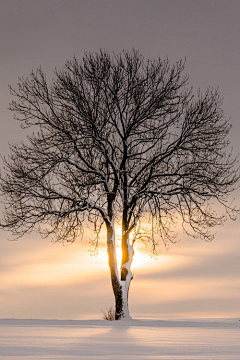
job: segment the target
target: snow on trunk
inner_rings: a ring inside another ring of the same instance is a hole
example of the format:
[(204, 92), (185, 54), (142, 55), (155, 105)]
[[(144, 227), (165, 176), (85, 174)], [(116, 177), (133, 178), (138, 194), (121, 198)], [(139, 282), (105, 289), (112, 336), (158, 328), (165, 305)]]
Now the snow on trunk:
[(134, 254), (134, 250), (128, 238), (125, 239), (123, 235), (122, 247), (123, 251), (123, 256), (121, 268), (121, 280), (120, 282), (122, 286), (123, 308), (123, 318), (127, 320), (131, 319), (131, 317), (129, 313), (128, 302), (128, 296), (130, 284), (133, 277), (131, 270), (131, 265), (133, 258)]
[(128, 303), (128, 295), (130, 283), (133, 277), (130, 269), (134, 253), (133, 247), (130, 244), (129, 239), (123, 239), (122, 243), (123, 255), (123, 259), (121, 267), (121, 280), (118, 272), (117, 262), (115, 240), (115, 234), (114, 223), (112, 220), (111, 225), (107, 226), (107, 244), (109, 264), (111, 276), (111, 281), (115, 298), (115, 320), (123, 319), (127, 320), (131, 319), (129, 312)]

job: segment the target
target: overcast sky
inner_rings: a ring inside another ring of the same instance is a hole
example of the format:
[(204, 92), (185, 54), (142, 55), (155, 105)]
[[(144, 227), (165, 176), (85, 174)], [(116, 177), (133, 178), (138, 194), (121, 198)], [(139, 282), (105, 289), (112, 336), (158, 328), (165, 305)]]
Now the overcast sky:
[[(25, 133), (13, 119), (13, 114), (7, 109), (10, 99), (8, 84), (16, 86), (18, 76), (26, 76), (40, 65), (50, 80), (55, 67), (60, 68), (66, 61), (74, 56), (81, 59), (85, 51), (95, 52), (102, 48), (112, 52), (136, 48), (147, 58), (168, 57), (172, 63), (186, 57), (186, 72), (189, 76), (189, 84), (196, 90), (200, 87), (203, 92), (209, 86), (218, 87), (224, 99), (223, 106), (226, 117), (231, 119), (233, 127), (229, 137), (235, 153), (240, 152), (240, 4), (239, 0), (88, 0), (1, 0), (0, 25), (0, 150), (2, 155), (8, 154), (8, 143), (24, 140)], [(10, 317), (21, 318), (101, 318), (101, 309), (114, 304), (107, 262), (104, 232), (98, 258), (92, 258), (89, 253), (88, 235), (86, 231), (84, 243), (79, 241), (69, 247), (51, 243), (49, 239), (41, 240), (35, 233), (16, 242), (6, 241), (11, 235), (1, 231), (0, 254), (0, 318)], [(136, 257), (134, 277), (130, 290), (130, 310), (133, 317), (165, 318), (170, 317), (240, 317), (240, 228), (239, 219), (234, 222), (228, 221), (225, 226), (218, 229), (215, 239), (211, 244), (183, 237), (181, 242), (172, 246), (170, 251), (162, 250), (163, 254), (156, 261), (148, 256), (149, 251), (140, 248)], [(234, 195), (239, 204), (239, 191)]]

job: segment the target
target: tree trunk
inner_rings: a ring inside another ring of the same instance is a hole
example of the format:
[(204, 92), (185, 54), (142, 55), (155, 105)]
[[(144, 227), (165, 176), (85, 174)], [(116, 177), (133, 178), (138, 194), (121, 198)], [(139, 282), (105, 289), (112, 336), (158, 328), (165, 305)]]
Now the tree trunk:
[(129, 313), (128, 304), (128, 296), (130, 284), (133, 277), (131, 270), (131, 264), (133, 259), (134, 253), (133, 247), (130, 244), (129, 238), (127, 237), (123, 234), (122, 241), (122, 254), (121, 275), (121, 280), (123, 301), (123, 306), (124, 318), (132, 319), (131, 318)]
[[(132, 246), (129, 244), (129, 240), (127, 238), (127, 247), (123, 253), (123, 259), (121, 267), (121, 278), (120, 280), (117, 265), (116, 251), (115, 242), (115, 233), (113, 221), (110, 226), (107, 226), (107, 245), (109, 264), (111, 277), (111, 281), (115, 298), (115, 320), (127, 319), (131, 319), (129, 312), (128, 305), (128, 295), (130, 283), (132, 279), (132, 274), (130, 270), (132, 260), (134, 253)], [(128, 256), (124, 256), (124, 252), (125, 254), (127, 250)], [(124, 258), (128, 260), (124, 262)]]

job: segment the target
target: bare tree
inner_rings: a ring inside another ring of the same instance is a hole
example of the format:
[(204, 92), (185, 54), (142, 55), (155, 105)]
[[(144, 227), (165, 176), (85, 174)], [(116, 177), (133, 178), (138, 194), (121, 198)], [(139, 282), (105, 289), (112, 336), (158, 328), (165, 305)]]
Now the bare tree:
[[(147, 241), (151, 243), (153, 252), (157, 252), (155, 236), (159, 236), (165, 244), (175, 239), (171, 227), (180, 218), (185, 232), (209, 240), (213, 237), (208, 229), (223, 222), (227, 214), (232, 215), (235, 210), (227, 201), (227, 195), (233, 191), (239, 178), (236, 161), (227, 150), (230, 125), (221, 108), (222, 101), (217, 91), (209, 88), (204, 95), (200, 91), (196, 97), (187, 86), (188, 78), (183, 75), (184, 62), (180, 61), (171, 67), (168, 60), (145, 60), (136, 50), (111, 56), (105, 50), (95, 54), (86, 53), (81, 63), (76, 59), (67, 62), (62, 70), (57, 71), (50, 86), (41, 68), (31, 74), (29, 78), (20, 78), (17, 90), (11, 89), (12, 95), (16, 97), (10, 108), (24, 128), (31, 127), (33, 131), (27, 142), (11, 146), (11, 154), (5, 161), (5, 175), (1, 177), (1, 189), (6, 198), (5, 215), (1, 227), (9, 230), (18, 237), (35, 229), (47, 236), (55, 234), (57, 241), (73, 241), (82, 234), (84, 221), (91, 221), (96, 235), (94, 242), (97, 247), (101, 226), (105, 224), (107, 231), (107, 247), (112, 285), (116, 302), (115, 316), (116, 320), (129, 317), (128, 302), (128, 292), (132, 277), (131, 268), (135, 241)], [(122, 258), (120, 275), (117, 266), (114, 226), (117, 220), (122, 224)], [(149, 233), (142, 234), (138, 227), (144, 217), (149, 219)], [(224, 215), (217, 215), (210, 203), (222, 205)], [(46, 228), (41, 227), (45, 222)]]

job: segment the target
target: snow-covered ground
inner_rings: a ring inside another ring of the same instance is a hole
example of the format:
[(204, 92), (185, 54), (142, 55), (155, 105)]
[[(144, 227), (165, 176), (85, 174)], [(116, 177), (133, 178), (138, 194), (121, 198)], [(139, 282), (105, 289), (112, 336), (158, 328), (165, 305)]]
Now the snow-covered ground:
[(168, 360), (196, 360), (200, 359), (215, 360), (240, 360), (240, 319), (187, 320), (175, 321), (136, 320), (128, 321), (110, 322), (102, 320), (76, 321), (64, 320), (20, 320), (8, 319), (0, 321), (0, 359), (17, 360), (49, 359), (120, 360), (130, 360), (134, 359), (143, 360), (161, 359)]

